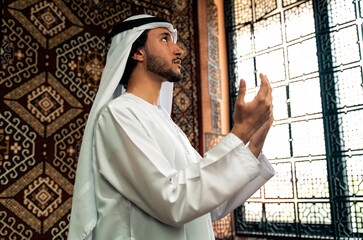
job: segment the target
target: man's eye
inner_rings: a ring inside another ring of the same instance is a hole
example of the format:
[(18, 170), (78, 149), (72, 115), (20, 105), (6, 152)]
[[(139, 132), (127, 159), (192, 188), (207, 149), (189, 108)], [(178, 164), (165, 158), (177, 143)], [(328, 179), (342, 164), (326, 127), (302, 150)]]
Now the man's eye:
[(167, 42), (167, 37), (165, 37), (161, 40)]

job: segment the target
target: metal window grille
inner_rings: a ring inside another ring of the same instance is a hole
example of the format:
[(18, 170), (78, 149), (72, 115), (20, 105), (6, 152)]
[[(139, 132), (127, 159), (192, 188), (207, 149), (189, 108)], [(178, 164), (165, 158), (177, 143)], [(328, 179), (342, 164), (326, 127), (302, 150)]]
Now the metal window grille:
[(362, 40), (363, 0), (225, 0), (226, 32), (228, 49), (231, 108), (232, 114), (237, 93), (239, 79), (243, 77), (247, 83), (247, 100), (252, 100), (259, 88), (258, 71), (266, 73), (272, 83), (275, 121), (266, 140), (264, 152), (276, 169), (276, 176), (257, 192), (243, 205), (235, 211), (235, 221), (236, 235), (251, 236), (284, 239), (302, 238), (325, 239), (361, 239), (363, 235), (363, 107), (362, 59), (363, 42)]

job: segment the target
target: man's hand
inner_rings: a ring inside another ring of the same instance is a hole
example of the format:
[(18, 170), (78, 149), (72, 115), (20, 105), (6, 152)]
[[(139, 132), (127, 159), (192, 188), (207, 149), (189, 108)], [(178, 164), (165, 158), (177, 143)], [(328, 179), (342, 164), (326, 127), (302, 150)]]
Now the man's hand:
[(264, 125), (266, 121), (270, 119), (272, 114), (272, 90), (268, 80), (266, 76), (260, 73), (261, 83), (260, 90), (252, 102), (246, 103), (244, 100), (246, 92), (246, 85), (245, 80), (241, 79), (238, 95), (236, 100), (235, 107), (233, 115), (234, 125), (231, 131), (234, 134), (238, 137), (246, 144), (249, 142), (252, 136), (259, 129)]
[(250, 150), (254, 155), (257, 158), (261, 152), (267, 135), (272, 124), (274, 119), (273, 116), (272, 112), (270, 116), (270, 117), (253, 135), (250, 140), (249, 144), (249, 148)]

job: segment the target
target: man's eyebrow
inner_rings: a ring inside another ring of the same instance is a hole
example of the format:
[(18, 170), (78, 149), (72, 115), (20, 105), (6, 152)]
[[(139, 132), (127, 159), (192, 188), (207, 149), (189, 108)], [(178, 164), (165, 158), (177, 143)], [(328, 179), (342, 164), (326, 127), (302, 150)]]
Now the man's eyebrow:
[(162, 33), (158, 36), (167, 36), (171, 37), (171, 34), (167, 32), (163, 32), (165, 33)]

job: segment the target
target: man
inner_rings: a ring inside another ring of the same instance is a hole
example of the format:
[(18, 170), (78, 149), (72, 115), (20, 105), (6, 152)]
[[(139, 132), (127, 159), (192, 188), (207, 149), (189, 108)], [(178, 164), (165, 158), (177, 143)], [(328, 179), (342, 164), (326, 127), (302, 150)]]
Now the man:
[[(261, 88), (255, 99), (249, 103), (243, 102), (246, 89), (245, 83), (242, 79), (234, 113), (234, 125), (232, 131), (213, 149), (205, 154), (204, 159), (193, 149), (187, 138), (171, 119), (169, 114), (159, 103), (160, 91), (164, 91), (165, 82), (175, 82), (180, 80), (182, 50), (176, 43), (176, 31), (167, 20), (145, 15), (139, 15), (127, 19), (113, 30), (111, 47), (109, 51), (99, 90), (88, 120), (80, 154), (73, 200), (69, 239), (87, 239), (91, 233), (93, 238), (102, 240), (121, 239), (195, 240), (214, 239), (211, 223), (211, 216), (215, 219), (221, 218), (241, 204), (267, 181), (275, 173), (264, 156), (260, 154), (265, 138), (272, 123), (272, 105), (271, 88), (266, 76), (261, 75)], [(126, 93), (110, 101), (120, 79), (122, 84), (127, 87)]]

